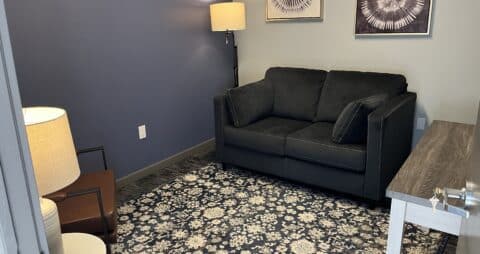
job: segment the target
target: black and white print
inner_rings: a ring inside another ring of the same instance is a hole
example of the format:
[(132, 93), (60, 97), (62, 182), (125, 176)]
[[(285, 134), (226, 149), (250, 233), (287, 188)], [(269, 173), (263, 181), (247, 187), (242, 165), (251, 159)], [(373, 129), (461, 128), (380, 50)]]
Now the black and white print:
[(431, 4), (432, 6), (431, 0), (357, 0), (356, 23), (356, 34), (360, 35), (365, 34), (429, 34), (430, 30)]
[[(151, 192), (126, 202), (119, 207), (118, 243), (113, 245), (113, 253), (295, 253), (299, 254), (318, 253), (384, 253), (386, 246), (388, 226), (388, 211), (381, 209), (369, 210), (362, 204), (347, 199), (321, 193), (314, 190), (253, 173), (235, 169), (222, 170), (211, 164), (200, 169), (191, 172), (157, 188)], [(406, 253), (435, 253), (443, 235), (437, 232), (426, 233), (407, 223), (405, 230), (403, 245)]]
[(320, 20), (322, 17), (322, 6), (323, 0), (266, 0), (266, 15), (267, 21), (293, 20), (298, 19), (316, 19)]
[(301, 12), (311, 6), (312, 2), (312, 0), (272, 0), (274, 7), (284, 13), (294, 12)]

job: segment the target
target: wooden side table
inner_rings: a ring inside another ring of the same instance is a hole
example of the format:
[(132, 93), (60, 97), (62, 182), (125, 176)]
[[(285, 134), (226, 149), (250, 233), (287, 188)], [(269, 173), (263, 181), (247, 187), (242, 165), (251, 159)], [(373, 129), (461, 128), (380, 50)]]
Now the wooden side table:
[(392, 198), (387, 250), (387, 254), (396, 254), (401, 252), (404, 223), (409, 222), (429, 228), (455, 235), (459, 235), (463, 216), (461, 208), (463, 204), (454, 203), (445, 210), (437, 203), (437, 210), (434, 214), (430, 200), (433, 195), (435, 188), (447, 188), (460, 189), (465, 186), (467, 167), (472, 148), (474, 129), (473, 125), (441, 121), (434, 121), (390, 184), (387, 189), (386, 196)]
[(103, 241), (99, 238), (95, 236), (90, 234), (80, 233), (63, 233), (62, 236), (64, 251), (65, 254), (106, 254), (106, 247)]

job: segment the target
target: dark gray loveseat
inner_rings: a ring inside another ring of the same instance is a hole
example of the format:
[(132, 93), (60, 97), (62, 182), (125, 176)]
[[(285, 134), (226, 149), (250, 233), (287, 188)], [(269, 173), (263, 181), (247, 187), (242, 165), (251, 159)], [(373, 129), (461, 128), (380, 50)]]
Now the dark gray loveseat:
[[(220, 162), (239, 166), (304, 183), (354, 195), (374, 201), (382, 200), (387, 186), (410, 152), (416, 98), (416, 94), (407, 91), (407, 83), (402, 75), (343, 71), (327, 71), (276, 67), (268, 70), (264, 80), (248, 85), (232, 89), (225, 95), (215, 97), (216, 156)], [(334, 125), (342, 111), (350, 102), (380, 93), (389, 95), (388, 100), (368, 115), (365, 143), (339, 144), (332, 141), (332, 132)], [(235, 114), (235, 123), (231, 115)]]

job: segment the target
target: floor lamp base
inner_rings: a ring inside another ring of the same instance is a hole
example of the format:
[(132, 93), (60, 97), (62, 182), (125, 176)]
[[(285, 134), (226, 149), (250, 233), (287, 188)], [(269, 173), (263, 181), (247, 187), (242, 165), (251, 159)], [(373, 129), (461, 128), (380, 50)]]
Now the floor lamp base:
[(40, 198), (40, 203), (43, 220), (44, 222), (47, 239), (50, 254), (64, 254), (63, 246), (60, 223), (56, 203), (51, 200), (43, 198)]

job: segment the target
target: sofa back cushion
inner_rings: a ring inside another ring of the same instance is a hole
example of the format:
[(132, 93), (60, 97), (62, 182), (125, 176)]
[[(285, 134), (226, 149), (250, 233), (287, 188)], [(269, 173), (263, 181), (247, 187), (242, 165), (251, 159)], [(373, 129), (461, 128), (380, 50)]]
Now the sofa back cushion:
[(272, 86), (265, 84), (264, 80), (236, 88), (228, 89), (226, 93), (226, 99), (232, 120), (235, 127), (243, 127), (255, 121), (262, 119), (271, 114), (273, 103), (273, 91)]
[(324, 87), (321, 94), (316, 115), (314, 121), (316, 122), (320, 121), (335, 122), (342, 111), (350, 102), (377, 94), (387, 94), (389, 98), (406, 92), (407, 86), (406, 80), (403, 75), (379, 73), (348, 71), (330, 71), (327, 76)]
[(274, 94), (273, 115), (300, 120), (305, 120), (312, 121), (315, 116), (319, 98), (326, 78), (327, 72), (322, 70), (315, 70), (296, 68), (273, 67), (266, 71), (265, 82), (273, 87)]

